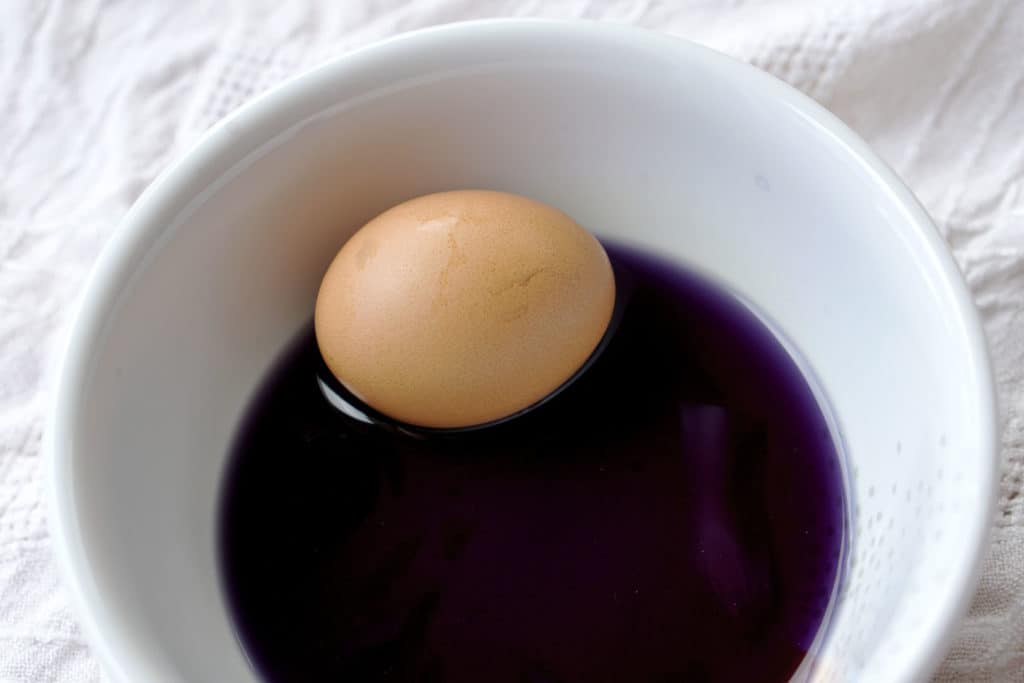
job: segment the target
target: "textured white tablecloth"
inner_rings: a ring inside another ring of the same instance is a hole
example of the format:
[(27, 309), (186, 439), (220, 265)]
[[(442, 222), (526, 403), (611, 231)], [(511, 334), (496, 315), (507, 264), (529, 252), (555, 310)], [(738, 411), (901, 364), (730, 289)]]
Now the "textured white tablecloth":
[(1024, 303), (1024, 0), (783, 0), (597, 1), (356, 0), (332, 2), (209, 2), (0, 0), (0, 361), (0, 682), (99, 681), (99, 670), (81, 637), (56, 576), (45, 519), (40, 441), (56, 363), (74, 304), (96, 255), (138, 193), (216, 119), (280, 79), (331, 56), (397, 32), (461, 19), (517, 15), (588, 18), (633, 23), (695, 40), (760, 66), (819, 100), (865, 137), (909, 184), (935, 218), (967, 278), (983, 316), (993, 351), (1003, 414), (1003, 475), (993, 546), (971, 612), (939, 674), (939, 680), (1024, 681)]

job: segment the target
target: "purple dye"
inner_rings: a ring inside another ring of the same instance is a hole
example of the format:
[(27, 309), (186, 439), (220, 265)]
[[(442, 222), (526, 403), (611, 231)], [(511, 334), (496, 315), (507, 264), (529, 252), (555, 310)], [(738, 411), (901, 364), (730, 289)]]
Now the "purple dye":
[(535, 411), (502, 425), (472, 433), (416, 438), (350, 419), (329, 406), (316, 386), (321, 364), (311, 329), (301, 335), (261, 386), (237, 436), (223, 489), (219, 544), (223, 583), (240, 641), (261, 677), (272, 683), (307, 681), (497, 683), (598, 683), (694, 681), (786, 681), (799, 665), (821, 625), (836, 582), (844, 527), (843, 491), (837, 450), (820, 407), (796, 364), (768, 329), (735, 298), (683, 269), (635, 251), (612, 247), (622, 319), (604, 351), (580, 379)]

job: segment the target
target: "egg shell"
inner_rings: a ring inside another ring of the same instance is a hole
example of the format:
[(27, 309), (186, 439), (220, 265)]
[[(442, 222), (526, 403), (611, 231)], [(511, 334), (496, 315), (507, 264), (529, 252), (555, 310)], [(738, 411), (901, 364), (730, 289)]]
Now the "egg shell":
[(315, 331), (325, 362), (337, 379), (362, 401), (395, 420), (422, 427), (453, 428), (483, 424), (506, 417), (537, 403), (566, 382), (587, 360), (606, 332), (615, 302), (615, 282), (609, 259), (599, 241), (558, 209), (524, 197), (495, 191), (463, 190), (421, 196), (391, 208), (370, 221), (345, 243), (325, 274), (316, 302)]

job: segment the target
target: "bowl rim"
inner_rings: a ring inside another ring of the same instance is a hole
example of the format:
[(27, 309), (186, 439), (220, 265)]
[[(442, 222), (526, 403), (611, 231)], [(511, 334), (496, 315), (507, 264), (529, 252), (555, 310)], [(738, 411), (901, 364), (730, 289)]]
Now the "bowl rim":
[(763, 88), (829, 136), (851, 159), (856, 161), (901, 210), (909, 231), (943, 276), (945, 288), (970, 352), (968, 363), (977, 390), (976, 405), (981, 420), (977, 447), (989, 456), (984, 474), (988, 500), (975, 511), (960, 566), (949, 571), (949, 597), (938, 619), (923, 633), (893, 680), (925, 680), (937, 669), (975, 592), (988, 544), (997, 495), (999, 462), (997, 401), (989, 353), (979, 315), (951, 253), (921, 204), (894, 172), (845, 124), (806, 95), (759, 69), (691, 41), (632, 26), (578, 20), (488, 19), (434, 26), (398, 35), (341, 55), (289, 79), (238, 108), (202, 135), (189, 151), (172, 162), (139, 197), (108, 240), (89, 277), (66, 342), (43, 445), (49, 525), (59, 570), (82, 630), (105, 671), (115, 681), (158, 680), (154, 665), (130, 646), (128, 630), (103, 610), (104, 599), (96, 584), (77, 517), (74, 485), (75, 424), (96, 353), (103, 343), (107, 324), (117, 312), (120, 292), (124, 292), (173, 228), (173, 220), (186, 206), (211, 192), (216, 180), (267, 142), (260, 131), (323, 86), (411, 53), (421, 53), (441, 44), (499, 33), (521, 38), (547, 32), (655, 51), (668, 58), (694, 60), (711, 69), (728, 71)]

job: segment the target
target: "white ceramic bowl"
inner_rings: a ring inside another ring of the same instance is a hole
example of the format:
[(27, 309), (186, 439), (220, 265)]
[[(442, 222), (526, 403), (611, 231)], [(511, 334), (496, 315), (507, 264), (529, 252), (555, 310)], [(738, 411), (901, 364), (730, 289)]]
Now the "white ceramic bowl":
[(993, 391), (982, 332), (957, 270), (928, 218), (899, 180), (839, 121), (796, 91), (754, 69), (692, 44), (642, 31), (605, 25), (510, 21), (454, 25), (411, 34), (350, 54), (276, 89), (229, 117), (147, 190), (129, 214), (96, 269), (70, 342), (50, 437), (52, 516), (56, 546), (89, 639), (114, 680), (125, 683), (254, 681), (231, 628), (219, 587), (214, 543), (216, 496), (229, 440), (251, 392), (283, 345), (311, 315), (317, 283), (331, 256), (357, 226), (384, 208), (414, 195), (451, 188), (484, 187), (522, 193), (558, 206), (597, 233), (658, 251), (715, 275), (757, 304), (800, 349), (830, 398), (849, 454), (853, 522), (850, 561), (816, 676), (876, 683), (925, 679), (937, 664), (973, 591), (993, 506), (996, 464)]

